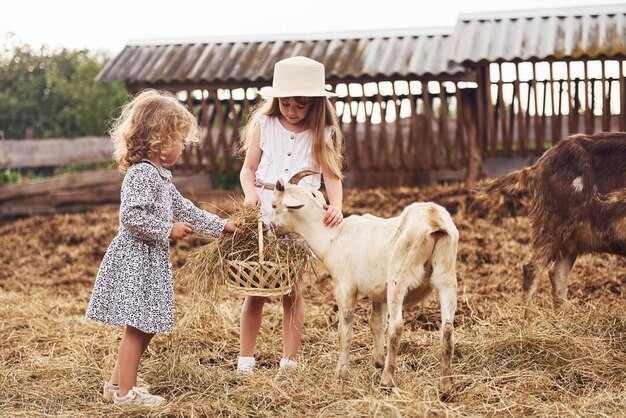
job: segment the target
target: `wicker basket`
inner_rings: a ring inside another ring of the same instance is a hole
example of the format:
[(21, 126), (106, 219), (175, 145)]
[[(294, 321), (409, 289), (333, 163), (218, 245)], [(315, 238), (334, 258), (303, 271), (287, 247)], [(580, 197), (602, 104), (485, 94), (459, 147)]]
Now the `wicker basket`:
[(225, 265), (226, 272), (225, 277), (225, 281), (230, 290), (238, 294), (249, 296), (262, 296), (267, 297), (272, 296), (285, 295), (291, 292), (292, 285), (298, 269), (295, 266), (291, 267), (277, 263), (264, 261), (263, 230), (262, 220), (258, 220), (259, 262), (252, 261), (226, 260)]

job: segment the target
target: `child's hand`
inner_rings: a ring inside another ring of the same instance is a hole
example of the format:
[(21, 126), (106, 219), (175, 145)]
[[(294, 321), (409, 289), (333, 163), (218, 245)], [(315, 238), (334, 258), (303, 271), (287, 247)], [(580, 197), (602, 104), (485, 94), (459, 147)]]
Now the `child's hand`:
[(228, 220), (227, 219), (227, 223), (224, 228), (223, 232), (232, 233), (242, 233), (243, 231), (238, 228), (238, 223), (234, 221)]
[(323, 208), (327, 210), (323, 221), (326, 226), (335, 226), (341, 223), (343, 219), (343, 215), (340, 209), (335, 206), (331, 205), (324, 204)]
[(246, 195), (244, 199), (244, 204), (249, 205), (258, 206), (260, 203), (260, 198), (258, 194), (259, 193), (254, 192), (254, 193), (250, 195)]
[(175, 240), (185, 239), (188, 235), (192, 233), (193, 229), (191, 224), (186, 222), (174, 222), (169, 238)]

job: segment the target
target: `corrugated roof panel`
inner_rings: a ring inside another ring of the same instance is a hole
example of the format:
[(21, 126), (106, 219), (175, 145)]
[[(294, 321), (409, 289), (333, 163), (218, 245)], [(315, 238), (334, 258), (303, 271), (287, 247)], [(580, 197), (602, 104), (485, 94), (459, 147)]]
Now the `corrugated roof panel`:
[(141, 48), (133, 47), (132, 50), (133, 53), (128, 62), (130, 68), (123, 69), (128, 76), (129, 81), (133, 82), (136, 80), (139, 73), (151, 59), (154, 47), (148, 48)]
[(390, 77), (407, 75), (418, 76), (426, 74), (437, 75), (458, 75), (464, 73), (463, 67), (448, 63), (449, 35), (453, 29), (433, 28), (429, 29), (398, 29), (394, 30), (331, 34), (308, 34), (292, 35), (293, 39), (284, 36), (265, 40), (225, 39), (201, 41), (149, 43), (132, 42), (99, 73), (98, 79), (106, 81), (123, 81), (129, 83), (145, 83), (171, 82), (196, 84), (207, 83), (213, 84), (269, 82), (272, 76), (274, 64), (281, 59), (296, 55), (307, 56), (325, 64), (327, 77), (333, 79), (357, 79), (361, 77)]
[(155, 66), (156, 71), (150, 76), (149, 81), (154, 82), (168, 82), (172, 80), (172, 74), (184, 59), (179, 59), (180, 52), (186, 49), (189, 49), (189, 46), (180, 45), (182, 46), (169, 46), (163, 50)]
[(247, 69), (251, 66), (253, 66), (256, 59), (255, 53), (257, 50), (256, 45), (249, 43), (243, 43), (239, 53), (239, 56), (234, 60), (230, 70), (231, 74), (231, 78), (234, 80), (240, 80), (245, 79)]
[(147, 82), (151, 82), (153, 77), (151, 76), (160, 69), (156, 65), (160, 58), (163, 52), (168, 46), (156, 46), (148, 49), (148, 55), (146, 60), (144, 64), (137, 72), (134, 81)]
[(190, 71), (185, 75), (178, 76), (178, 80), (183, 81), (199, 80), (201, 75), (208, 64), (212, 58), (213, 50), (217, 45), (211, 44), (208, 45), (204, 44), (197, 44), (201, 46), (202, 50), (196, 61)]
[(417, 68), (409, 66), (411, 56), (413, 56), (415, 51), (413, 47), (414, 41), (409, 37), (403, 37), (398, 40), (396, 54), (394, 58), (395, 64), (394, 62), (395, 71), (399, 74), (403, 75), (408, 74), (409, 68)]
[[(336, 77), (336, 70), (339, 57), (344, 45), (344, 41), (335, 39), (329, 41), (326, 48), (324, 56), (320, 62), (324, 62), (326, 68), (334, 69), (331, 75)], [(300, 55), (295, 51), (293, 51), (294, 55)]]
[(611, 24), (607, 30), (607, 39), (606, 41), (610, 48), (609, 50), (611, 54), (616, 55), (620, 53), (620, 51), (626, 51), (626, 19), (620, 19), (618, 15), (611, 17)]
[(207, 57), (205, 64), (200, 73), (198, 78), (191, 81), (198, 82), (213, 82), (215, 79), (214, 75), (224, 63), (224, 57), (227, 52), (229, 48), (229, 44), (225, 43), (214, 46), (216, 47), (212, 49), (211, 57)]
[(170, 77), (167, 81), (170, 82), (176, 80), (185, 80), (192, 70), (195, 64), (198, 60), (204, 49), (204, 46), (200, 44), (196, 44), (192, 45), (186, 45), (181, 48), (179, 60), (173, 64)]
[(232, 44), (227, 44), (226, 48), (223, 51), (223, 57), (222, 64), (216, 71), (212, 76), (212, 81), (219, 80), (227, 80), (229, 81), (233, 79), (233, 75), (232, 70), (233, 64), (238, 61), (240, 52), (243, 48), (243, 43), (234, 43)]
[(575, 59), (626, 56), (626, 4), (618, 5), (518, 11), (480, 14), (460, 15), (451, 40), (451, 59), (458, 63), (479, 62), (520, 61), (570, 58)]
[[(426, 73), (435, 75), (436, 69), (441, 67), (444, 63), (445, 55), (438, 52), (437, 48), (429, 48), (424, 51), (424, 70)], [(437, 42), (441, 43), (441, 40), (434, 40)]]

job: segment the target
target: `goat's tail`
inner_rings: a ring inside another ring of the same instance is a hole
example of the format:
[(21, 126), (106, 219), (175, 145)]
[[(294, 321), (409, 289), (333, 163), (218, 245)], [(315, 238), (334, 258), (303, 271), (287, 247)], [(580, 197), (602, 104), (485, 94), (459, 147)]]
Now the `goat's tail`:
[(477, 198), (484, 199), (496, 192), (514, 193), (528, 191), (530, 188), (535, 168), (533, 165), (496, 178), (482, 185), (477, 186), (475, 190)]
[(428, 223), (430, 231), (430, 237), (433, 243), (431, 259), (433, 268), (443, 272), (455, 271), (455, 264), (458, 242), (458, 231), (449, 215), (445, 212), (446, 218), (444, 219), (442, 211), (438, 211), (434, 205), (429, 208), (428, 215)]

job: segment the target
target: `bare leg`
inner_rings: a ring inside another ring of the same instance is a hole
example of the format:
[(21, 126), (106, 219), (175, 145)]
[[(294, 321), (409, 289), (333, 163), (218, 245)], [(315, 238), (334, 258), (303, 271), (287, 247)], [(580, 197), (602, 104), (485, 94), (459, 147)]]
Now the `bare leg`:
[[(110, 378), (109, 381), (110, 384), (118, 385), (119, 383), (119, 358), (116, 362)], [(147, 348), (149, 344), (150, 340), (149, 339), (147, 340), (143, 340), (142, 353), (143, 354)]]
[(282, 297), (283, 309), (284, 314), (283, 319), (283, 358), (295, 361), (301, 340), (304, 320), (304, 303), (297, 284), (295, 282), (290, 293)]
[(266, 298), (253, 296), (246, 296), (242, 309), (240, 323), (240, 356), (245, 357), (250, 357), (254, 355), (257, 337), (260, 329), (262, 318), (263, 309)]
[(353, 320), (355, 309), (357, 293), (355, 289), (342, 289), (336, 288), (336, 298), (339, 309), (339, 322), (338, 326), (339, 336), (339, 356), (336, 368), (336, 376), (341, 379), (347, 379), (349, 376), (349, 354), (353, 333)]
[(127, 325), (125, 333), (120, 344), (118, 364), (119, 386), (118, 396), (122, 397), (126, 395), (129, 390), (134, 386), (136, 386), (137, 372), (141, 356), (154, 334), (148, 334), (133, 327)]
[(559, 309), (563, 302), (567, 300), (567, 291), (569, 275), (572, 267), (576, 259), (576, 255), (566, 254), (561, 253), (555, 262), (553, 269), (550, 273), (550, 278), (552, 286), (552, 301), (554, 310)]
[(385, 331), (387, 324), (387, 305), (383, 302), (372, 302), (372, 309), (370, 317), (370, 328), (373, 336), (374, 342), (372, 360), (372, 364), (377, 368), (382, 368), (384, 365), (384, 359), (385, 355), (384, 350), (384, 343)]

